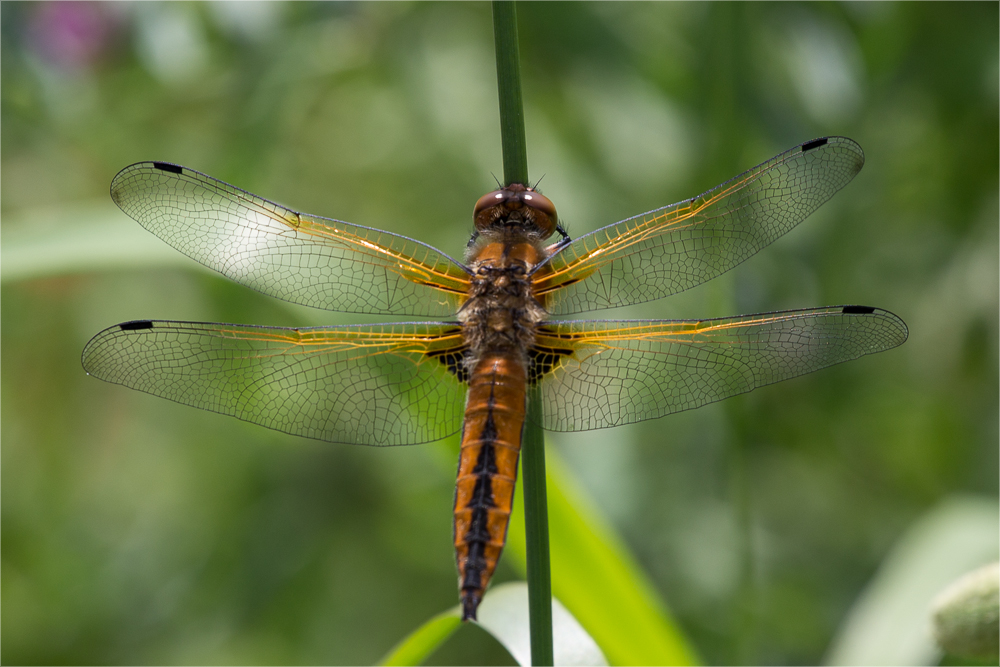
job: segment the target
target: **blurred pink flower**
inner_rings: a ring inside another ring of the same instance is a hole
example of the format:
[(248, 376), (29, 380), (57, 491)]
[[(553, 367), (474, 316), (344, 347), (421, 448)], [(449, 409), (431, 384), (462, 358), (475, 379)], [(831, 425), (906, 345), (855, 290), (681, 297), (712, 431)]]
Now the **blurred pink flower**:
[(49, 64), (65, 70), (77, 70), (91, 67), (107, 49), (118, 27), (120, 12), (110, 12), (105, 4), (96, 2), (59, 2), (39, 2), (28, 23), (28, 48)]

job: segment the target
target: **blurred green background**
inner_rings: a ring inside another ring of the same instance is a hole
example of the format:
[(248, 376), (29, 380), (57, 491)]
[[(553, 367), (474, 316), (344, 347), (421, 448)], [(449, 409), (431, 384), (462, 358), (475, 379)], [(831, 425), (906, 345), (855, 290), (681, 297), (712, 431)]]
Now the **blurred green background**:
[[(471, 207), (502, 172), (489, 4), (7, 3), (2, 4), (2, 534), (2, 658), (3, 663), (371, 663), (414, 627), (458, 601), (450, 535), (455, 443), (380, 449), (309, 442), (99, 382), (81, 371), (78, 355), (91, 335), (117, 322), (141, 317), (299, 326), (384, 320), (310, 311), (273, 300), (210, 274), (146, 233), (109, 202), (109, 181), (126, 164), (153, 159), (181, 163), (300, 210), (406, 234), (459, 257), (471, 230)], [(860, 598), (908, 529), (943, 504), (968, 501), (995, 508), (998, 491), (998, 5), (994, 3), (726, 4), (532, 3), (519, 6), (529, 168), (574, 235), (699, 193), (797, 143), (830, 133), (850, 136), (865, 148), (868, 163), (856, 180), (801, 226), (723, 278), (667, 300), (594, 315), (615, 318), (705, 317), (835, 304), (877, 305), (901, 315), (911, 330), (904, 347), (687, 413), (608, 431), (553, 435), (549, 442), (627, 544), (699, 653), (708, 663), (813, 663), (832, 658)], [(510, 657), (480, 629), (465, 626), (432, 661), (509, 664)], [(502, 561), (496, 582), (516, 578)]]

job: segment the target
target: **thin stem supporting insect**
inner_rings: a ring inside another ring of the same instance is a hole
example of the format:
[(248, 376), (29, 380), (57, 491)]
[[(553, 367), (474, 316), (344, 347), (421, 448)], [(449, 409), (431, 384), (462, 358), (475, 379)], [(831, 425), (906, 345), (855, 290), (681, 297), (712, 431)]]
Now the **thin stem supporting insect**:
[(522, 473), (524, 488), (527, 576), (529, 604), (529, 622), (532, 665), (554, 665), (552, 624), (552, 605), (550, 571), (548, 522), (545, 470), (545, 457), (544, 438), (541, 427), (534, 423), (532, 416), (541, 416), (541, 394), (538, 386), (529, 387), (528, 419), (525, 425), (522, 448)]
[(518, 42), (515, 3), (509, 0), (493, 0), (493, 12), (502, 148), (505, 186), (515, 183), (528, 184), (525, 131), (520, 76)]
[[(522, 476), (524, 493), (530, 638), (532, 665), (554, 665), (552, 622), (552, 608), (545, 464), (544, 437), (541, 430), (541, 399), (538, 387), (530, 387), (529, 391), (528, 412), (522, 442)], [(494, 0), (493, 5), (494, 29), (505, 184), (528, 184), (525, 132), (520, 77), (515, 3), (510, 1)]]

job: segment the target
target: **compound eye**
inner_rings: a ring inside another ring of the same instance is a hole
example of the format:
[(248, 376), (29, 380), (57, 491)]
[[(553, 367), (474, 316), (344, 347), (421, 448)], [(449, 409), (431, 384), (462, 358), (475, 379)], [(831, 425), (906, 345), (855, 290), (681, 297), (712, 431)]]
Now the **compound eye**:
[(474, 217), (478, 217), (480, 213), (490, 208), (503, 203), (508, 198), (503, 190), (497, 190), (482, 196), (477, 202), (474, 209)]
[(522, 194), (522, 199), (525, 205), (544, 214), (551, 220), (553, 227), (557, 224), (557, 214), (554, 204), (546, 197), (537, 192), (531, 191), (527, 191)]

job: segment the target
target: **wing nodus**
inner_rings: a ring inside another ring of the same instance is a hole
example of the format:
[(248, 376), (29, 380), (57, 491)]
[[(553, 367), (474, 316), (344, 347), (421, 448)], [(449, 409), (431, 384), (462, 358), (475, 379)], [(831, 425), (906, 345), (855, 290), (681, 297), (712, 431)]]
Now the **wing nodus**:
[(476, 611), (494, 571), (504, 545), (512, 507), (526, 407), (527, 367), (518, 350), (483, 355), (470, 373), (468, 398), (463, 429), (454, 510), (454, 535), (464, 620), (476, 619)]

